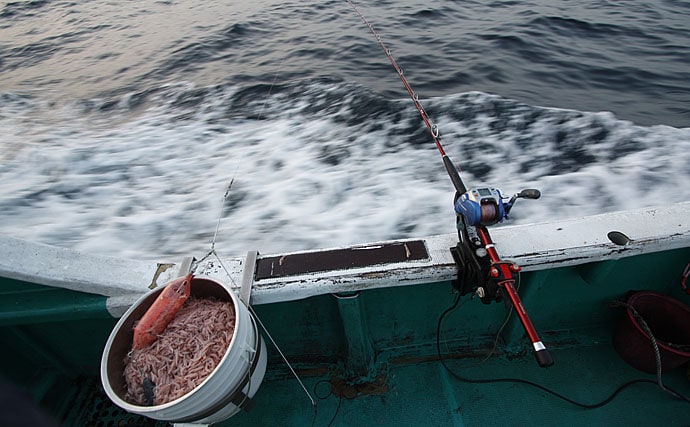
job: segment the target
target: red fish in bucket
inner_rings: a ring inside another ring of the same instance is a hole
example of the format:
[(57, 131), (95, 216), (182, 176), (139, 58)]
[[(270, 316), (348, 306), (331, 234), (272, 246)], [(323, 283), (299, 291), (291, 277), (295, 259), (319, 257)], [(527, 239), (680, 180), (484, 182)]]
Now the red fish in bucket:
[(134, 350), (145, 347), (156, 341), (158, 337), (172, 320), (190, 296), (191, 287), (192, 273), (174, 280), (168, 283), (160, 294), (137, 323), (134, 328), (134, 333), (132, 350)]

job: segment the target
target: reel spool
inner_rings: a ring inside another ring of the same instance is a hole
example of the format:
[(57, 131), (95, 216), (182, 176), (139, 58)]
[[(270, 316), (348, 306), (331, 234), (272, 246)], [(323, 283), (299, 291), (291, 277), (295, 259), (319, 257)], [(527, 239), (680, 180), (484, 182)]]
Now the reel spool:
[(461, 195), (455, 202), (455, 212), (465, 217), (469, 226), (479, 226), (477, 225), (489, 226), (501, 222), (506, 215), (506, 211), (500, 190), (490, 187), (472, 189)]
[(508, 215), (513, 205), (518, 198), (538, 199), (541, 195), (538, 189), (526, 189), (512, 196), (509, 201), (504, 203), (504, 199), (499, 189), (491, 187), (483, 187), (481, 188), (471, 189), (458, 197), (455, 203), (455, 210), (457, 214), (461, 215), (465, 218), (467, 226), (490, 226), (509, 218)]

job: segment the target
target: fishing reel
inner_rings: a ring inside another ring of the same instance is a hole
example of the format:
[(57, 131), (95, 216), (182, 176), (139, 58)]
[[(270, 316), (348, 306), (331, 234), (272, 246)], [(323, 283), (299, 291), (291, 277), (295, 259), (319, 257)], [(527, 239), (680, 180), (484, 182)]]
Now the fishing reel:
[(457, 225), (459, 237), (459, 241), (456, 247), (450, 250), (462, 274), (454, 284), (461, 294), (475, 292), (486, 305), (493, 301), (501, 301), (503, 297), (499, 284), (501, 280), (500, 275), (496, 275), (496, 266), (488, 255), (487, 246), (484, 241), (489, 237), (487, 232), (483, 239), (480, 234), (485, 227), (501, 222), (506, 219), (518, 198), (537, 199), (542, 195), (538, 189), (527, 189), (515, 194), (509, 199), (503, 196), (498, 189), (491, 187), (483, 187), (469, 190), (462, 194), (457, 194), (454, 205), (457, 216)]
[(508, 202), (504, 202), (504, 198), (498, 189), (491, 187), (484, 187), (480, 188), (471, 189), (458, 197), (454, 204), (456, 213), (465, 219), (465, 225), (470, 226), (488, 226), (493, 225), (506, 219), (516, 200), (520, 198), (538, 199), (541, 194), (539, 190), (535, 189), (526, 189), (513, 195)]

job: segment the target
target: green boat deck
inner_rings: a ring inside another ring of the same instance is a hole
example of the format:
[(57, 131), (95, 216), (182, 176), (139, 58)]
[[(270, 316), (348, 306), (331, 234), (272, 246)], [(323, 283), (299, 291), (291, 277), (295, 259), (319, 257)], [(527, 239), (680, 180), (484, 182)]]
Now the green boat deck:
[[(397, 365), (389, 367), (387, 393), (351, 399), (333, 396), (317, 401), (316, 425), (347, 426), (357, 425), (442, 426), (474, 426), (597, 425), (621, 426), (654, 425), (662, 419), (663, 425), (690, 425), (690, 405), (671, 398), (652, 384), (638, 384), (626, 389), (608, 405), (598, 409), (582, 409), (530, 386), (516, 383), (468, 384), (454, 379), (438, 361), (410, 365)], [(609, 344), (552, 351), (558, 363), (544, 372), (537, 366), (532, 356), (520, 358), (495, 357), (481, 364), (481, 359), (451, 361), (447, 364), (458, 374), (473, 378), (518, 378), (534, 381), (584, 403), (600, 402), (610, 395), (617, 386), (631, 379), (644, 378), (653, 379), (652, 375), (643, 375), (620, 362)], [(270, 408), (267, 413), (258, 410), (253, 413), (241, 414), (222, 424), (229, 426), (275, 426), (275, 419), (282, 419), (280, 425), (311, 425), (313, 413), (311, 404), (294, 380), (284, 380), (262, 387), (262, 393), (257, 396), (257, 408)], [(688, 394), (690, 386), (683, 372), (664, 375), (664, 384)], [(328, 385), (322, 384), (315, 391), (327, 394)], [(319, 383), (310, 378), (306, 385), (312, 389)], [(462, 369), (463, 364), (473, 366)]]
[[(256, 407), (249, 413), (242, 413), (216, 426), (351, 426), (355, 425), (440, 426), (475, 426), (596, 425), (619, 426), (650, 425), (684, 426), (690, 425), (690, 405), (670, 397), (653, 384), (643, 383), (626, 388), (610, 403), (598, 409), (582, 409), (528, 385), (512, 383), (486, 384), (466, 384), (453, 379), (439, 362), (429, 362), (388, 366), (386, 391), (354, 398), (340, 397), (330, 393), (329, 375), (316, 376), (303, 373), (302, 380), (314, 398), (317, 405), (315, 409), (297, 381), (292, 378), (265, 380), (256, 398)], [(515, 377), (536, 382), (584, 403), (600, 402), (610, 395), (617, 386), (632, 379), (655, 379), (653, 375), (643, 374), (622, 363), (608, 343), (553, 351), (557, 364), (545, 371), (535, 364), (532, 356), (515, 358), (502, 356), (492, 358), (483, 363), (478, 359), (453, 360), (447, 363), (458, 374), (476, 378), (490, 378)], [(74, 399), (79, 403), (71, 408), (63, 425), (86, 426), (163, 426), (168, 425), (127, 413), (111, 404), (95, 379), (79, 382), (81, 393)], [(663, 375), (664, 384), (686, 394), (690, 394), (690, 385), (683, 369)]]
[[(236, 415), (218, 426), (276, 426), (427, 425), (450, 426), (532, 425), (690, 425), (690, 405), (663, 392), (654, 383), (638, 383), (624, 389), (612, 401), (596, 409), (583, 409), (527, 384), (512, 382), (470, 384), (454, 378), (436, 358), (436, 333), (440, 315), (451, 306), (455, 297), (449, 282), (362, 291), (357, 295), (322, 295), (297, 301), (260, 305), (254, 308), (301, 378), (316, 404), (315, 408), (267, 338), (270, 364), (251, 412)], [(623, 362), (612, 346), (612, 335), (624, 310), (606, 304), (631, 290), (656, 289), (688, 304), (690, 297), (682, 293), (678, 282), (683, 268), (690, 260), (690, 247), (610, 261), (522, 273), (520, 295), (556, 364), (541, 369), (535, 361), (518, 320), (513, 315), (502, 329), (507, 313), (504, 304), (485, 305), (466, 296), (461, 299), (461, 305), (447, 315), (442, 323), (440, 339), (446, 363), (457, 375), (473, 379), (515, 378), (539, 384), (584, 404), (601, 402), (623, 384), (634, 379), (656, 380), (655, 375), (642, 373)], [(167, 425), (129, 414), (112, 405), (102, 392), (98, 375), (101, 352), (115, 320), (107, 316), (103, 297), (3, 280), (0, 334), (3, 344), (1, 377), (29, 391), (37, 403), (63, 426)], [(686, 366), (662, 375), (664, 384), (690, 397)], [(497, 349), (486, 359), (499, 332)]]

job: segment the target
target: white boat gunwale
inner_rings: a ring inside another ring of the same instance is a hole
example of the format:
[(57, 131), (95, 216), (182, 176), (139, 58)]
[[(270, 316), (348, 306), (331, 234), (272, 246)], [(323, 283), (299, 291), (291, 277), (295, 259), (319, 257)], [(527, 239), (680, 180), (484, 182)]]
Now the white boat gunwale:
[[(492, 236), (501, 257), (517, 262), (526, 271), (531, 271), (576, 265), (686, 247), (690, 247), (690, 201), (676, 204), (546, 222), (492, 228)], [(107, 307), (112, 316), (118, 317), (143, 293), (178, 276), (184, 260), (162, 263), (154, 261), (125, 259), (102, 256), (23, 240), (0, 235), (0, 276), (31, 283), (108, 296)], [(458, 273), (449, 249), (457, 244), (457, 234), (446, 234), (417, 239), (406, 239), (349, 246), (349, 248), (364, 249), (399, 242), (424, 241), (429, 257), (422, 259), (316, 272), (255, 280), (252, 289), (252, 304), (264, 304), (302, 299), (323, 294), (333, 294), (371, 289), (413, 285), (453, 280)], [(231, 283), (238, 291), (244, 271), (245, 257), (230, 257), (219, 260), (211, 257), (198, 265), (197, 274)], [(606, 235), (611, 231), (619, 231), (631, 239), (626, 245), (614, 244)], [(319, 250), (287, 252), (283, 254), (259, 255), (259, 262), (262, 258), (324, 252), (339, 247)]]

